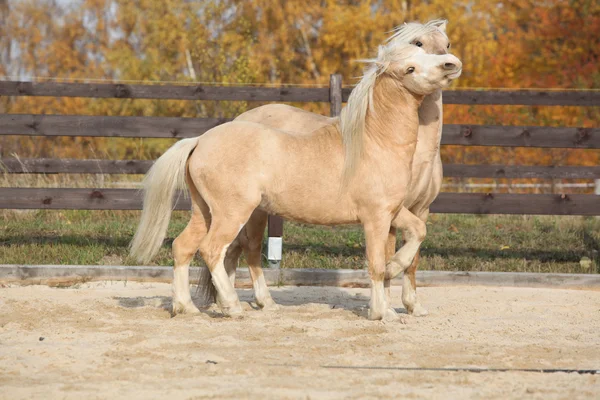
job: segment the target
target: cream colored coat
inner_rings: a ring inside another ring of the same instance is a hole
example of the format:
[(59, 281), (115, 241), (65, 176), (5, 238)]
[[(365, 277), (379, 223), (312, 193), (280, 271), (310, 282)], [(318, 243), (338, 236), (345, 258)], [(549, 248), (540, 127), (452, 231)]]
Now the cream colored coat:
[[(432, 94), (425, 97), (419, 109), (419, 127), (416, 150), (413, 158), (410, 188), (407, 194), (404, 205), (409, 211), (424, 222), (428, 219), (430, 205), (440, 192), (443, 176), (440, 148), (443, 120), (442, 93), (440, 89)], [(325, 126), (335, 124), (337, 119), (327, 117), (290, 106), (281, 104), (272, 104), (256, 108), (238, 116), (235, 120), (256, 122), (269, 126), (303, 135)], [(405, 273), (403, 285), (403, 303), (410, 314), (421, 316), (428, 313), (418, 302), (416, 296), (416, 280), (415, 276), (419, 258), (418, 253), (411, 266)], [(413, 38), (413, 42), (421, 42), (423, 50), (431, 54), (447, 54), (449, 47), (449, 42), (445, 32), (445, 22), (439, 25), (439, 31)], [(395, 251), (396, 232), (392, 226), (389, 240), (387, 253), (389, 258)], [(389, 287), (388, 280), (385, 287)]]
[(342, 120), (301, 135), (271, 128), (250, 121), (234, 121), (212, 129), (203, 136), (178, 142), (156, 161), (145, 180), (144, 208), (140, 225), (132, 243), (132, 254), (142, 261), (148, 260), (160, 247), (168, 225), (173, 193), (186, 182), (192, 197), (192, 220), (172, 244), (175, 262), (173, 312), (197, 312), (189, 293), (189, 264), (198, 247), (209, 268), (217, 294), (217, 301), (226, 315), (239, 315), (241, 309), (227, 265), (227, 259), (235, 259), (236, 254), (229, 254), (231, 244), (238, 239), (247, 252), (258, 303), (264, 306), (271, 296), (259, 299), (264, 281), (260, 267), (260, 244), (267, 213), (275, 213), (292, 220), (324, 224), (362, 223), (367, 241), (367, 256), (372, 284), (369, 319), (398, 318), (385, 295), (384, 282), (386, 275), (386, 244), (391, 226), (408, 229), (407, 242), (390, 260), (402, 271), (410, 266), (424, 237), (424, 223), (409, 212), (401, 212), (411, 180), (411, 165), (416, 148), (419, 123), (418, 109), (424, 96), (446, 86), (460, 74), (461, 62), (452, 55), (429, 55), (415, 46), (390, 44), (381, 48), (378, 56), (351, 97)]

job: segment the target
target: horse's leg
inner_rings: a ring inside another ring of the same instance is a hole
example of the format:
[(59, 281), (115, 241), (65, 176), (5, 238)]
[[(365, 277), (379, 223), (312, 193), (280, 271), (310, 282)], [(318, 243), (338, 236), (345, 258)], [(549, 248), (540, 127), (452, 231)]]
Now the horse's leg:
[(186, 313), (198, 313), (199, 311), (192, 301), (190, 293), (189, 276), (189, 265), (194, 255), (198, 249), (201, 241), (205, 236), (210, 224), (210, 213), (207, 205), (192, 185), (189, 185), (192, 196), (192, 217), (185, 229), (173, 242), (172, 249), (174, 259), (173, 298), (172, 310), (173, 314)]
[(240, 213), (237, 215), (230, 213), (221, 213), (217, 210), (213, 210), (211, 225), (209, 231), (200, 243), (200, 250), (203, 257), (208, 266), (212, 277), (212, 281), (217, 291), (217, 303), (220, 307), (222, 312), (227, 316), (233, 316), (242, 314), (242, 310), (239, 299), (225, 268), (225, 260), (227, 253), (229, 247), (236, 238), (249, 217), (250, 213)]
[[(396, 251), (397, 229), (392, 225), (390, 228), (386, 245), (386, 263), (389, 262)], [(384, 286), (386, 294), (386, 298), (390, 307), (392, 306), (391, 299), (391, 280), (386, 277), (384, 280)]]
[(416, 306), (419, 314), (424, 310), (416, 303), (416, 292), (414, 288), (414, 270), (412, 276), (407, 273), (408, 269), (415, 265), (415, 270), (418, 262), (418, 252), (421, 244), (425, 238), (426, 232), (426, 226), (424, 222), (409, 211), (403, 208), (397, 217), (392, 221), (393, 225), (402, 230), (404, 239), (404, 244), (395, 254), (388, 263), (386, 267), (386, 277), (391, 279), (403, 272), (405, 273), (403, 279), (403, 292), (402, 297), (403, 303), (409, 313), (414, 314)]
[[(235, 287), (235, 280), (236, 270), (239, 263), (239, 256), (241, 255), (242, 247), (240, 241), (240, 236), (244, 234), (244, 227), (239, 235), (230, 245), (227, 250), (224, 262), (225, 270), (233, 286)], [(212, 280), (212, 276), (209, 269), (201, 269), (198, 285), (198, 296), (206, 306), (212, 304), (216, 301), (217, 292)]]
[(242, 247), (240, 239), (240, 235), (244, 235), (245, 226), (236, 239), (229, 246), (225, 257), (224, 262), (225, 269), (230, 280), (232, 285), (235, 287), (235, 282), (236, 270), (238, 266), (240, 257), (242, 253)]
[(404, 272), (403, 280), (402, 301), (408, 312), (414, 316), (424, 316), (428, 314), (428, 311), (417, 301), (416, 288), (416, 272), (420, 257), (420, 252), (417, 253), (410, 267)]
[(245, 227), (244, 235), (240, 237), (252, 280), (256, 303), (260, 307), (264, 310), (274, 310), (278, 308), (277, 304), (273, 300), (267, 287), (262, 268), (261, 258), (262, 256), (262, 241), (268, 218), (268, 214), (262, 210), (257, 209), (253, 213)]
[[(428, 314), (428, 311), (417, 301), (416, 286), (416, 272), (420, 259), (420, 251), (418, 251), (410, 267), (404, 272), (403, 282), (402, 301), (408, 312), (415, 316), (424, 316)], [(420, 213), (416, 214), (422, 222), (426, 223), (430, 211), (427, 209)]]
[(385, 293), (384, 284), (384, 280), (386, 273), (386, 245), (391, 221), (384, 218), (380, 218), (377, 220), (368, 220), (364, 222), (365, 235), (366, 241), (366, 250), (369, 268), (369, 273), (371, 280), (371, 297), (369, 307), (368, 318), (372, 320), (390, 320), (397, 319), (397, 314), (389, 308)]

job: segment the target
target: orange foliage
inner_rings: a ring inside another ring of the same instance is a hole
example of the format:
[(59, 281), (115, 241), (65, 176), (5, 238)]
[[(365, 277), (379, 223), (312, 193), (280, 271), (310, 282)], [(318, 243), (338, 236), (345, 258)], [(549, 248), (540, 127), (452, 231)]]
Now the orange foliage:
[[(431, 0), (427, 1), (393, 0), (325, 0), (317, 2), (302, 0), (227, 0), (196, 2), (181, 0), (81, 0), (70, 2), (47, 0), (0, 1), (0, 74), (21, 77), (101, 78), (125, 80), (169, 81), (196, 81), (238, 83), (327, 84), (331, 73), (341, 73), (347, 86), (361, 74), (361, 65), (352, 60), (372, 56), (392, 28), (404, 21), (447, 18), (453, 53), (463, 59), (464, 72), (456, 87), (485, 88), (525, 88), (600, 89), (600, 3), (593, 0), (478, 0)], [(196, 116), (235, 116), (247, 108), (249, 104), (238, 102), (199, 102), (144, 100), (102, 100), (67, 98), (2, 98), (0, 102), (0, 112), (113, 115)], [(445, 123), (461, 123), (598, 127), (600, 119), (600, 107), (447, 106), (445, 110)], [(145, 141), (126, 139), (99, 139), (69, 138), (39, 139), (6, 137), (2, 139), (2, 157), (16, 151), (22, 156), (64, 156), (155, 157), (169, 144), (164, 141)], [(599, 151), (584, 151), (448, 147), (443, 149), (444, 162), (600, 165)], [(326, 105), (306, 104), (305, 109), (326, 113)]]

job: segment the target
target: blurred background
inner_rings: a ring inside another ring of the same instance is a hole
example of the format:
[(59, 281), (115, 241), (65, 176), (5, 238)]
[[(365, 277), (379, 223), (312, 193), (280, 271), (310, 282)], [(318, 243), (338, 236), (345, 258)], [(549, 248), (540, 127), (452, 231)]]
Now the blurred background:
[[(452, 45), (451, 51), (463, 61), (465, 71), (453, 88), (499, 88), (600, 90), (600, 2), (593, 0), (546, 0), (492, 1), (488, 0), (374, 1), (342, 0), (303, 1), (295, 0), (206, 0), (202, 1), (174, 0), (155, 1), (147, 0), (0, 0), (0, 76), (5, 80), (109, 82), (128, 81), (132, 83), (173, 82), (187, 83), (327, 86), (330, 73), (341, 73), (345, 86), (352, 85), (361, 74), (362, 65), (352, 60), (372, 56), (394, 27), (406, 21), (427, 21), (434, 18), (449, 19), (448, 32)], [(260, 103), (26, 97), (4, 98), (0, 99), (0, 113), (27, 113), (134, 116), (233, 117)], [(168, 140), (3, 136), (0, 140), (0, 156), (94, 158), (156, 158), (173, 142)], [(479, 106), (446, 105), (445, 123), (461, 123), (598, 127), (600, 111), (597, 107)], [(590, 150), (461, 147), (445, 146), (441, 152), (446, 163), (498, 163), (552, 165), (600, 165), (600, 152)], [(316, 112), (328, 113), (328, 104), (295, 104)]]

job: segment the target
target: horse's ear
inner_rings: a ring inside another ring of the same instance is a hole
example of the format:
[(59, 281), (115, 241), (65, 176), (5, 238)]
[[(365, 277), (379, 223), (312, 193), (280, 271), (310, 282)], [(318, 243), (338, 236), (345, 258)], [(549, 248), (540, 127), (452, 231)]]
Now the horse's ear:
[(441, 32), (446, 33), (446, 29), (448, 21), (446, 20), (442, 20), (437, 27)]

